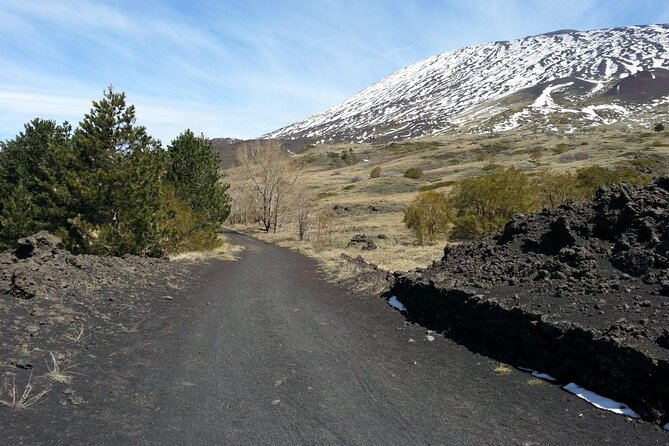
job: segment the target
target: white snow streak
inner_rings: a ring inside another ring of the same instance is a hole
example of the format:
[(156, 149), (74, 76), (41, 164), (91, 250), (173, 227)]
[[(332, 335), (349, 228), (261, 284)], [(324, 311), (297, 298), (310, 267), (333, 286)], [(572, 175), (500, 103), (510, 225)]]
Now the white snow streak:
[(392, 296), (388, 301), (388, 304), (394, 308), (401, 312), (406, 312), (407, 310), (405, 306), (400, 302), (396, 296)]
[(595, 407), (633, 418), (640, 418), (640, 416), (633, 410), (626, 405), (607, 398), (585, 389), (573, 383), (571, 383), (564, 386), (563, 389), (594, 405)]

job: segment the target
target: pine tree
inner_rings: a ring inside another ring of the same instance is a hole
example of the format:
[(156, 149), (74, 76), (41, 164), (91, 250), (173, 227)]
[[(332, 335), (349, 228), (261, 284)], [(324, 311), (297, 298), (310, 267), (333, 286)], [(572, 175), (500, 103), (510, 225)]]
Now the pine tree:
[(64, 232), (67, 224), (68, 210), (71, 204), (70, 192), (68, 186), (68, 174), (74, 160), (71, 148), (71, 126), (67, 123), (61, 125), (49, 120), (36, 119), (24, 125), (24, 130), (12, 140), (0, 143), (0, 217), (2, 224), (0, 243), (4, 246), (11, 246), (17, 238), (42, 229), (60, 233)]
[(83, 251), (111, 255), (118, 255), (126, 253), (155, 255), (160, 253), (160, 241), (161, 227), (158, 219), (162, 182), (165, 167), (164, 156), (159, 142), (148, 135), (144, 126), (137, 126), (134, 106), (126, 106), (125, 93), (116, 93), (109, 86), (101, 100), (93, 102), (93, 107), (80, 124), (74, 135), (74, 149), (79, 161), (80, 177), (77, 187), (77, 217), (72, 221), (77, 233), (75, 247)]
[(205, 223), (215, 227), (220, 226), (229, 215), (231, 198), (228, 193), (229, 185), (223, 182), (223, 176), (219, 169), (219, 155), (213, 151), (210, 141), (202, 135), (196, 136), (191, 130), (187, 130), (174, 139), (167, 149), (168, 158), (167, 178), (174, 186), (177, 196), (181, 199), (190, 204), (194, 211), (203, 216)]

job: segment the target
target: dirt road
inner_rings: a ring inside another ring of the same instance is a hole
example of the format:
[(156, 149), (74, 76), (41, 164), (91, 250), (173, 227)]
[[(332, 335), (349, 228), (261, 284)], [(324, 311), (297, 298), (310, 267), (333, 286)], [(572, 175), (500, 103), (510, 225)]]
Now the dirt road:
[(560, 389), (514, 369), (506, 376), (493, 372), (499, 364), (417, 326), (407, 324), (403, 316), (378, 298), (360, 295), (325, 281), (313, 260), (287, 250), (236, 234), (229, 234), (230, 241), (246, 246), (237, 262), (212, 262), (191, 268), (198, 278), (191, 287), (168, 301), (157, 299), (156, 316), (136, 338), (120, 339), (107, 347), (104, 361), (97, 356), (99, 375), (87, 374), (81, 385), (87, 404), (64, 409), (47, 402), (34, 410), (21, 413), (0, 412), (5, 439), (1, 444), (51, 444), (266, 445), (478, 445), (669, 444), (669, 434), (648, 423), (630, 421), (621, 416), (599, 410)]

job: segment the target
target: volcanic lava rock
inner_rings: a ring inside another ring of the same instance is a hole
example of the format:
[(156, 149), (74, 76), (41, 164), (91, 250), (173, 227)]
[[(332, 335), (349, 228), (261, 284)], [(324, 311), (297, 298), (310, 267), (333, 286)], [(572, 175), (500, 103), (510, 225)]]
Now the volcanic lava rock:
[(515, 216), (499, 234), (472, 243), (445, 247), (443, 258), (426, 269), (397, 274), (392, 293), (400, 298), (412, 318), (433, 328), (438, 328), (471, 348), (522, 366), (543, 369), (556, 376), (590, 385), (594, 389), (634, 404), (647, 418), (655, 417), (669, 408), (669, 334), (669, 182), (669, 178), (661, 178), (647, 186), (619, 185), (599, 190), (593, 202), (568, 204), (535, 214)]
[(15, 254), (18, 259), (26, 259), (30, 257), (35, 257), (41, 260), (46, 260), (53, 257), (62, 247), (62, 239), (53, 235), (46, 231), (41, 231), (31, 236), (19, 239), (17, 243)]

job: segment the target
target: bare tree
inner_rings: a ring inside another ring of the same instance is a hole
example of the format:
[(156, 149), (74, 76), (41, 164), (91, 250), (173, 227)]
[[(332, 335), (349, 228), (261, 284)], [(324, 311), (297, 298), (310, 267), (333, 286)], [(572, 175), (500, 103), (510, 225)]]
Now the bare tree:
[(293, 206), (295, 221), (297, 225), (299, 240), (302, 241), (305, 239), (307, 232), (312, 225), (314, 219), (315, 209), (315, 197), (303, 186), (298, 186), (294, 195)]
[(294, 188), (299, 178), (299, 170), (297, 165), (281, 147), (280, 143), (275, 140), (260, 140), (241, 147), (237, 153), (237, 160), (239, 164), (239, 173), (246, 189), (249, 193), (258, 210), (259, 220), (262, 229), (267, 232), (277, 231), (280, 214), (285, 209), (287, 198)]
[(334, 213), (329, 210), (323, 210), (316, 215), (316, 220), (317, 240), (319, 243), (331, 240), (332, 228), (334, 220)]

